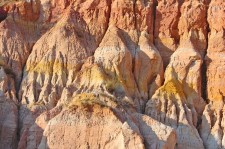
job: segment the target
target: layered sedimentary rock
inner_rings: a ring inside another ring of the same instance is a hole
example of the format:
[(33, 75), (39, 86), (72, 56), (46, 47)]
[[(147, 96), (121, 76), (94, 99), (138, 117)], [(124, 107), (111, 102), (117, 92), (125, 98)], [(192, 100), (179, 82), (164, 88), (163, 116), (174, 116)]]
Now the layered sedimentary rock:
[(180, 15), (180, 8), (182, 1), (178, 0), (159, 0), (155, 1), (155, 5), (157, 5), (155, 9), (155, 13), (154, 32), (154, 39), (155, 45), (158, 49), (162, 57), (164, 64), (165, 68), (167, 66), (170, 60), (170, 57), (177, 48), (179, 44), (179, 40), (180, 38), (179, 36), (178, 23)]
[[(180, 44), (184, 43), (184, 42), (190, 38), (197, 51), (201, 54), (202, 58), (205, 55), (207, 46), (207, 35), (208, 37), (207, 30), (207, 22), (206, 18), (207, 14), (207, 3), (203, 0), (189, 0), (191, 1), (186, 1), (182, 4), (181, 9), (181, 16), (178, 24), (180, 39)], [(191, 36), (190, 34), (191, 31)]]
[[(78, 142), (73, 145), (73, 147), (78, 148), (129, 148), (156, 148), (157, 145), (161, 148), (168, 148), (174, 146), (176, 142), (176, 136), (175, 131), (171, 128), (160, 123), (146, 116), (136, 113), (131, 114), (124, 111), (117, 105), (111, 101), (113, 99), (106, 99), (109, 97), (103, 95), (97, 96), (90, 94), (78, 94), (67, 107), (62, 110), (57, 116), (53, 116), (56, 110), (54, 109), (47, 113), (45, 113), (38, 118), (37, 119), (37, 125), (46, 129), (45, 130), (41, 142), (38, 148), (58, 148), (56, 147), (64, 148), (62, 147), (70, 148), (73, 142)], [(101, 101), (103, 98), (105, 101), (109, 100), (110, 106), (109, 108), (107, 104), (108, 103)], [(47, 119), (40, 118), (45, 116)], [(57, 135), (62, 131), (61, 135)], [(63, 141), (60, 141), (63, 136)], [(155, 134), (156, 131), (160, 133)]]
[[(112, 90), (115, 95), (123, 96), (127, 96), (135, 100), (137, 107), (138, 101), (141, 107), (143, 103), (147, 101), (147, 99), (157, 88), (161, 84), (162, 74), (162, 65), (161, 58), (158, 52), (151, 43), (148, 36), (144, 31), (140, 37), (139, 42), (138, 49), (135, 49), (136, 53), (134, 59), (130, 50), (129, 52), (129, 41), (126, 40), (126, 36), (122, 30), (115, 27), (111, 27), (106, 34), (102, 42), (99, 47), (96, 51), (94, 57), (97, 64), (104, 68), (106, 75), (110, 76), (109, 80), (107, 84), (108, 88)], [(110, 42), (111, 37), (113, 39)], [(110, 52), (110, 56), (106, 56), (109, 54)], [(154, 68), (153, 70), (149, 68)], [(128, 71), (123, 71), (125, 69)]]
[[(163, 86), (159, 88), (148, 102), (145, 109), (146, 114), (167, 125), (172, 127), (176, 129), (177, 134), (178, 138), (176, 148), (185, 148), (189, 149), (194, 148), (204, 148), (203, 143), (200, 137), (196, 128), (201, 115), (205, 105), (205, 103), (201, 95), (201, 68), (203, 60), (204, 52), (206, 45), (206, 20), (204, 15), (206, 14), (206, 9), (204, 3), (200, 1), (194, 0), (192, 1), (186, 1), (182, 4), (181, 9), (181, 15), (179, 23), (180, 44), (178, 49), (174, 52), (170, 58), (170, 62), (165, 71), (165, 81)], [(203, 14), (201, 19), (197, 14), (192, 14), (193, 12), (197, 12)], [(192, 3), (192, 7), (187, 7), (191, 5)]]
[[(50, 109), (54, 107), (61, 96), (62, 90), (66, 85), (67, 81), (73, 81), (75, 73), (77, 73), (85, 59), (93, 53), (95, 45), (94, 37), (89, 34), (87, 26), (84, 22), (79, 24), (78, 25), (78, 21), (79, 15), (72, 10), (68, 10), (65, 15), (60, 22), (55, 25), (52, 29), (40, 38), (34, 46), (26, 65), (22, 84), (21, 89), (21, 97), (23, 105), (20, 110), (21, 114), (21, 124), (22, 128), (21, 132), (25, 131), (29, 126), (33, 124), (36, 117), (41, 113), (47, 109)], [(53, 41), (49, 41), (50, 38)], [(62, 43), (59, 41), (65, 41)], [(27, 125), (23, 124), (27, 122)], [(33, 114), (36, 113), (37, 115)]]
[(0, 142), (0, 148), (9, 149), (14, 149), (17, 147), (18, 139), (18, 107), (19, 101), (17, 97), (21, 82), (23, 74), (23, 68), (29, 55), (30, 50), (28, 41), (26, 41), (21, 30), (18, 25), (10, 20), (6, 19), (0, 25), (1, 30), (0, 33), (0, 52), (1, 58), (0, 62), (1, 68), (1, 91), (0, 118), (0, 131), (1, 135)]
[(0, 24), (0, 53), (4, 62), (8, 64), (8, 65), (15, 74), (15, 78), (16, 84), (17, 89), (19, 89), (19, 84), (21, 80), (23, 68), (29, 55), (30, 50), (29, 47), (28, 42), (25, 40), (23, 35), (19, 27), (14, 23), (10, 21), (6, 20)]
[(166, 70), (165, 75), (165, 81), (163, 86), (159, 88), (148, 102), (145, 109), (146, 114), (163, 123), (176, 129), (178, 137), (177, 144), (177, 148), (185, 148), (189, 149), (194, 148), (204, 148), (202, 141), (200, 137), (196, 128), (198, 120), (198, 114), (201, 113), (204, 106), (204, 101), (199, 94), (200, 94), (198, 88), (200, 73), (200, 67), (202, 62), (200, 55), (190, 43), (186, 43), (183, 47), (178, 48), (171, 58), (171, 61)]
[(9, 149), (21, 149), (74, 148), (113, 148), (182, 149), (217, 149), (224, 148), (224, 94), (223, 71), (224, 27), (224, 2), (220, 0), (85, 0), (40, 0), (22, 1), (6, 0), (0, 2), (1, 9), (8, 13), (0, 24), (0, 144), (0, 148)]
[(224, 92), (225, 94), (224, 85), (224, 46), (224, 30), (225, 26), (224, 21), (224, 2), (218, 0), (216, 1), (211, 1), (208, 11), (208, 19), (210, 31), (209, 36), (208, 46), (206, 58), (207, 70), (207, 99), (209, 103), (205, 108), (202, 118), (202, 124), (200, 129), (200, 133), (206, 149), (215, 148), (225, 148), (224, 131), (224, 123), (225, 125), (224, 118)]
[[(41, 129), (34, 124), (35, 119), (46, 109), (50, 109), (70, 103), (72, 98), (78, 94), (91, 92), (96, 94), (105, 94), (114, 98), (118, 102), (122, 104), (128, 104), (130, 108), (134, 107), (135, 111), (141, 111), (149, 96), (161, 85), (162, 79), (162, 60), (157, 50), (151, 42), (152, 26), (148, 21), (152, 21), (152, 17), (146, 19), (142, 14), (148, 14), (152, 13), (152, 3), (137, 2), (137, 8), (132, 6), (136, 3), (126, 1), (122, 2), (112, 1), (109, 6), (107, 1), (100, 3), (98, 9), (107, 14), (111, 5), (111, 12), (109, 18), (101, 19), (105, 24), (106, 28), (101, 28), (103, 24), (99, 24), (99, 28), (95, 26), (94, 30), (92, 24), (100, 20), (86, 20), (86, 12), (81, 8), (82, 4), (86, 7), (93, 8), (93, 3), (81, 3), (72, 5), (66, 10), (65, 15), (51, 30), (41, 37), (34, 46), (26, 65), (21, 90), (22, 105), (20, 110), (21, 138), (19, 144), (19, 148), (27, 148), (37, 147), (40, 142), (40, 135), (45, 128)], [(122, 16), (123, 12), (127, 13), (125, 18), (118, 19), (116, 16)], [(141, 24), (134, 23), (136, 19), (143, 20)], [(133, 13), (136, 9), (140, 13), (138, 17)], [(30, 140), (32, 136), (34, 131), (37, 135)], [(118, 10), (117, 5), (120, 5), (122, 10)], [(129, 11), (124, 11), (128, 8), (132, 9)], [(175, 138), (173, 138), (173, 144), (175, 144)], [(97, 42), (101, 39), (101, 43)], [(122, 128), (122, 125), (117, 126)]]

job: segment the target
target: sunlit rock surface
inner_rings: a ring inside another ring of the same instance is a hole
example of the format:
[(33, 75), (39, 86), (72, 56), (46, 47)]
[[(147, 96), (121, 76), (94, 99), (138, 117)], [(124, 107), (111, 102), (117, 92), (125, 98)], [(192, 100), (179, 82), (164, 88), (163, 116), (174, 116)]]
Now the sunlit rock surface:
[(152, 149), (225, 149), (224, 124), (224, 97), (225, 91), (223, 59), (224, 43), (224, 27), (225, 5), (223, 0), (25, 0), (1, 0), (0, 5), (0, 125), (0, 149), (28, 149), (85, 148)]

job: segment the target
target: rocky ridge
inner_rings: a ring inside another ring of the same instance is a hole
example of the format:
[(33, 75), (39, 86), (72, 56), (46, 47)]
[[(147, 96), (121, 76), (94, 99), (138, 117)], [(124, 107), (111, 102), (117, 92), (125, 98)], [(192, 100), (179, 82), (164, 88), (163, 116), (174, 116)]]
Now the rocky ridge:
[(0, 23), (0, 82), (1, 86), (0, 99), (0, 148), (9, 149), (22, 149), (73, 148), (111, 148), (188, 149), (220, 149), (225, 148), (224, 129), (224, 83), (223, 79), (224, 19), (225, 6), (222, 0), (85, 0), (33, 0), (29, 1), (2, 1), (2, 7), (8, 14), (7, 18)]

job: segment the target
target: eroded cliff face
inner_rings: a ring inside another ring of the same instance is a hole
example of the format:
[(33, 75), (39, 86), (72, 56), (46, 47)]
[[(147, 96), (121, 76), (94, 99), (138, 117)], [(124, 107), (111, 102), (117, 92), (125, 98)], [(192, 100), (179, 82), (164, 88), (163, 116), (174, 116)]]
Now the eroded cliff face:
[(218, 149), (225, 148), (224, 129), (224, 89), (223, 72), (224, 24), (225, 8), (223, 0), (130, 0), (50, 0), (8, 1), (0, 1), (1, 10), (8, 13), (7, 18), (0, 23), (0, 88), (0, 149), (12, 149), (83, 148), (115, 148), (182, 149)]
[(207, 149), (214, 148), (225, 148), (224, 127), (224, 97), (224, 78), (223, 74), (224, 70), (224, 40), (224, 10), (225, 3), (218, 1), (214, 1), (210, 3), (208, 11), (208, 15), (207, 19), (209, 23), (210, 31), (209, 35), (208, 44), (207, 54), (205, 58), (207, 67), (207, 100), (209, 100), (209, 104), (205, 108), (202, 118), (202, 124), (200, 129), (200, 133)]

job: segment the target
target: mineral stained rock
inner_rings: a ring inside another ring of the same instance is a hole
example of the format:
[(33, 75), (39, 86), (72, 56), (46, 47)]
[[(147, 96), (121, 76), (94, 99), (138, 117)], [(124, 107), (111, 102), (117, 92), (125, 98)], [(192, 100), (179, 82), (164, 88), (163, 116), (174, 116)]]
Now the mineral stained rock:
[(179, 36), (178, 23), (180, 15), (180, 8), (182, 1), (183, 0), (158, 0), (154, 2), (156, 6), (155, 5), (154, 32), (154, 39), (155, 45), (159, 51), (163, 60), (165, 68), (167, 66), (170, 60), (170, 57), (175, 50), (177, 49), (179, 42), (180, 37)]
[(225, 125), (224, 116), (225, 118), (224, 111), (224, 96), (225, 92), (224, 87), (224, 57), (225, 49), (224, 45), (225, 41), (224, 37), (224, 31), (225, 25), (224, 23), (225, 5), (223, 1), (212, 1), (209, 6), (208, 11), (208, 17), (207, 17), (209, 24), (210, 31), (209, 35), (208, 44), (207, 54), (205, 58), (207, 70), (206, 69), (207, 83), (207, 99), (209, 102), (205, 108), (202, 117), (202, 123), (200, 129), (200, 134), (204, 143), (206, 149), (217, 148), (225, 148), (224, 123)]
[(68, 149), (73, 148), (116, 149), (225, 149), (225, 141), (224, 98), (225, 94), (224, 61), (223, 55), (225, 42), (224, 37), (225, 4), (223, 0), (1, 0), (0, 5), (0, 54), (0, 149)]

